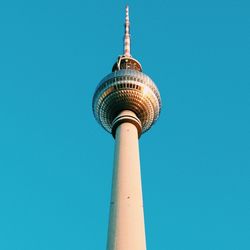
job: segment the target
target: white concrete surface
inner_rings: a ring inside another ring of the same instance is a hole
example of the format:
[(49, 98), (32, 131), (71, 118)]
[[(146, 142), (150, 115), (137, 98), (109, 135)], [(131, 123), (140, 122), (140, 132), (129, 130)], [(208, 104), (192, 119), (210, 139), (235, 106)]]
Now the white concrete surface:
[[(137, 128), (132, 124), (128, 122), (120, 124), (116, 131), (115, 153), (114, 162), (113, 176), (112, 191), (108, 237), (107, 250), (145, 250), (146, 248), (144, 221), (143, 204), (141, 182), (140, 165), (139, 152), (138, 135)], [(128, 111), (123, 111), (123, 113), (135, 116), (134, 112)]]

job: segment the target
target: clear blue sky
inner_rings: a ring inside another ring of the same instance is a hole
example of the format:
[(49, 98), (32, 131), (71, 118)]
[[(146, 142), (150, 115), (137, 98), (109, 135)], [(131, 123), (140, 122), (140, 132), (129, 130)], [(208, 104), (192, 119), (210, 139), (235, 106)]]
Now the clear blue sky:
[[(122, 51), (122, 43), (125, 1), (103, 1), (65, 0), (23, 1), (13, 0), (0, 2), (0, 250), (66, 250), (105, 249), (108, 219), (114, 140), (94, 120), (91, 108), (92, 95), (98, 82), (109, 73), (116, 58)], [(249, 75), (250, 61), (250, 2), (246, 0), (212, 0), (208, 1), (192, 0), (156, 0), (152, 1), (129, 1), (131, 18), (132, 46), (132, 55), (142, 63), (145, 72), (154, 79), (161, 92), (163, 105), (160, 119), (152, 129), (141, 138), (140, 142), (146, 228), (148, 249), (161, 250), (250, 250), (250, 79)]]

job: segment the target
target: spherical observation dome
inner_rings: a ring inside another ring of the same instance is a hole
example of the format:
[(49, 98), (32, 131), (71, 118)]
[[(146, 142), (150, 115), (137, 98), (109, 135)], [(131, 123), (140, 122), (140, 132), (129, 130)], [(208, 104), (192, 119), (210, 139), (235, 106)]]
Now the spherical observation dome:
[(115, 69), (115, 71), (105, 77), (98, 85), (94, 94), (92, 105), (94, 115), (96, 119), (108, 132), (112, 133), (112, 123), (119, 113), (125, 110), (133, 111), (140, 120), (142, 128), (142, 133), (149, 129), (159, 117), (161, 106), (161, 100), (159, 91), (151, 78), (136, 69)]

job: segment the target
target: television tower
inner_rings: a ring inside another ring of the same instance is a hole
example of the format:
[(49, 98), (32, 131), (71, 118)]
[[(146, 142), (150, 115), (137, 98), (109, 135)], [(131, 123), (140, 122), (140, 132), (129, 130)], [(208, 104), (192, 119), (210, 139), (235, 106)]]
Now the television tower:
[(104, 129), (111, 133), (115, 139), (115, 151), (113, 173), (112, 191), (110, 209), (109, 227), (108, 232), (107, 250), (146, 250), (143, 204), (141, 181), (139, 151), (138, 138), (151, 127), (158, 118), (160, 113), (161, 103), (160, 94), (155, 84), (146, 74), (142, 73), (142, 68), (140, 63), (130, 55), (130, 32), (129, 9), (127, 5), (126, 10), (124, 42), (124, 51), (123, 55), (119, 56), (112, 69), (112, 73), (108, 74), (98, 85), (94, 93), (92, 105), (94, 116)]

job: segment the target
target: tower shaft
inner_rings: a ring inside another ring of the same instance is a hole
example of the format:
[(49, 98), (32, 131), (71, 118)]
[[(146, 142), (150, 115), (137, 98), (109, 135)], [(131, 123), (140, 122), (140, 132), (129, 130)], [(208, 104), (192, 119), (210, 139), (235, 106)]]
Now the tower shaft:
[(112, 193), (110, 211), (109, 225), (107, 250), (146, 250), (143, 204), (140, 168), (138, 136), (138, 128), (134, 121), (138, 119), (132, 111), (125, 111), (127, 110), (121, 112), (119, 116), (122, 117), (123, 121), (116, 129), (115, 136), (115, 150), (113, 174)]

